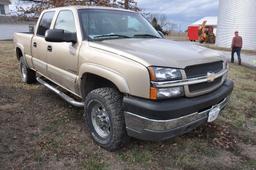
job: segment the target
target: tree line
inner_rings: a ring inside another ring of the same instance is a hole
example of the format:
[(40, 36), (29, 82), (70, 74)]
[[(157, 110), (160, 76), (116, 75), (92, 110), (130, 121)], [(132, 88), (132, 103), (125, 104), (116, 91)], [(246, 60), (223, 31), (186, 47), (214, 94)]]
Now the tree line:
[(37, 18), (44, 9), (48, 9), (49, 8), (65, 6), (76, 5), (96, 6), (103, 6), (112, 7), (129, 9), (132, 10), (137, 11), (141, 10), (137, 7), (137, 3), (134, 1), (136, 0), (30, 0), (35, 3), (29, 8), (24, 8), (21, 6), (17, 8), (17, 9), (19, 16), (24, 17), (33, 18)]

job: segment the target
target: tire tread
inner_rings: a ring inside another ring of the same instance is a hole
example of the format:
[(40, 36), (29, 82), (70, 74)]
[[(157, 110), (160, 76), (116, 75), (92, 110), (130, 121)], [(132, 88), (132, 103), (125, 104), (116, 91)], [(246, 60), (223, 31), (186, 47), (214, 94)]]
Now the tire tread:
[[(99, 145), (108, 150), (111, 151), (118, 149), (127, 143), (129, 138), (128, 137), (126, 132), (125, 123), (124, 117), (122, 109), (122, 96), (116, 89), (112, 88), (100, 88), (94, 90), (90, 92), (86, 98), (85, 103), (85, 108), (91, 97), (92, 97), (96, 95), (101, 97), (105, 99), (105, 103), (108, 108), (106, 109), (110, 110), (111, 114), (113, 133), (111, 140), (108, 144), (104, 145), (101, 144), (96, 141)], [(86, 117), (86, 113), (85, 112), (85, 117), (88, 121), (89, 118)]]
[(25, 83), (30, 84), (32, 84), (36, 82), (36, 72), (33, 70), (32, 70), (26, 66), (26, 64), (24, 60), (24, 57), (20, 57), (20, 66), (23, 65), (26, 67), (27, 73), (27, 80), (26, 78)]

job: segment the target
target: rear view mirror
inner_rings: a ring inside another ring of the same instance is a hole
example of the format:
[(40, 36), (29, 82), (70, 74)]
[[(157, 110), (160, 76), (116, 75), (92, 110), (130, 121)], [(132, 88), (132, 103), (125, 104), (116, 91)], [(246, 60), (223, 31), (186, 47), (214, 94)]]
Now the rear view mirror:
[(50, 29), (46, 31), (45, 36), (45, 40), (49, 42), (69, 42), (76, 43), (77, 41), (76, 33), (68, 33), (61, 29)]

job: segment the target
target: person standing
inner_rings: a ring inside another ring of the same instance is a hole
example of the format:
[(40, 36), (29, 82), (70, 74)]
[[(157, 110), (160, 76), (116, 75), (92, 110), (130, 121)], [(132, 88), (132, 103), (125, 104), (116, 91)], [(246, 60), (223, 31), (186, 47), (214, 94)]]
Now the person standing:
[(241, 50), (243, 45), (243, 41), (241, 36), (239, 36), (239, 32), (237, 30), (235, 33), (235, 37), (233, 37), (232, 44), (232, 48), (231, 59), (231, 63), (234, 63), (234, 54), (236, 53), (238, 57), (238, 62), (240, 66), (241, 64)]

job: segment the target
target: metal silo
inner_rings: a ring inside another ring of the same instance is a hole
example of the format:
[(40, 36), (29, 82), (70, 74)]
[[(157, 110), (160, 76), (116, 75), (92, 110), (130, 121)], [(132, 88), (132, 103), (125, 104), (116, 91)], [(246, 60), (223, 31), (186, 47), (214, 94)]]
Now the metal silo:
[(218, 25), (216, 41), (216, 45), (220, 47), (231, 47), (232, 37), (233, 39), (234, 33), (235, 31), (239, 31), (240, 34), (243, 38), (243, 48), (245, 49), (252, 50), (256, 50), (256, 0), (219, 0), (219, 6)]

